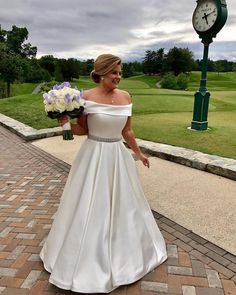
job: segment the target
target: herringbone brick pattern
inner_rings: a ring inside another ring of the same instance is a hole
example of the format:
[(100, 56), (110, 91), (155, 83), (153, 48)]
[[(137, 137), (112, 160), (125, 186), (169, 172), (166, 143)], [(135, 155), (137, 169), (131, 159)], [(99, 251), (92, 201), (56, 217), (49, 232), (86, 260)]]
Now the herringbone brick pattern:
[[(38, 149), (29, 143), (25, 143), (21, 139), (4, 128), (0, 127), (0, 239), (0, 295), (48, 295), (79, 294), (73, 292), (62, 290), (48, 283), (48, 274), (44, 269), (39, 257), (39, 253), (42, 247), (44, 240), (48, 233), (59, 202), (60, 197), (67, 178), (70, 166)], [(236, 257), (212, 244), (154, 211), (154, 215), (167, 243), (168, 257), (167, 261), (135, 284), (121, 287), (112, 292), (113, 295), (174, 295), (178, 294), (189, 295), (236, 295)]]

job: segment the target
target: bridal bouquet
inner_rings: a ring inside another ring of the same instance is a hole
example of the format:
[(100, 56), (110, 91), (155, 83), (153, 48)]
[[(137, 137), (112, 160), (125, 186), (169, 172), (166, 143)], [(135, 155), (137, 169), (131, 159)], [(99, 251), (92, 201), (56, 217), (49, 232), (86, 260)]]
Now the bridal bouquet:
[[(62, 84), (53, 86), (53, 87), (50, 91), (43, 94), (45, 110), (48, 116), (53, 119), (58, 118), (62, 116), (67, 115), (71, 118), (75, 118), (81, 116), (84, 110), (85, 101), (82, 97), (84, 93), (75, 88), (71, 88), (70, 82), (63, 82)], [(63, 130), (63, 140), (69, 140), (73, 139), (73, 136), (70, 123), (68, 122), (62, 126)]]

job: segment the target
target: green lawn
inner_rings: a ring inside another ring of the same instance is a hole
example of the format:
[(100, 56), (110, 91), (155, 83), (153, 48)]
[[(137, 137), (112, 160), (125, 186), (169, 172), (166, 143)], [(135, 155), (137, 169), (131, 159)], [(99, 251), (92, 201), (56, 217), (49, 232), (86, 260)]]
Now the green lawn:
[(45, 112), (43, 103), (42, 94), (30, 94), (26, 95), (22, 95), (9, 98), (0, 100), (0, 112), (6, 115), (26, 124), (32, 127), (37, 129), (53, 127), (58, 126), (57, 121), (48, 118)]
[(158, 82), (159, 82), (161, 78), (159, 77), (161, 76), (151, 76), (141, 75), (139, 76), (131, 77), (127, 79), (124, 80), (127, 81), (136, 81), (137, 84), (137, 80), (143, 82), (145, 82), (143, 83), (147, 85), (143, 88), (151, 87), (152, 88), (156, 88), (157, 81)]
[[(207, 75), (207, 86), (208, 90), (221, 91), (225, 91), (236, 90), (236, 73), (219, 73), (209, 72)], [(188, 89), (194, 91), (199, 88), (200, 74), (200, 72), (192, 72), (190, 76), (190, 81)]]
[(87, 77), (80, 77), (80, 79), (73, 82), (71, 84), (73, 87), (76, 86), (81, 90), (82, 89), (88, 89), (96, 86), (96, 84), (91, 80)]
[(194, 131), (186, 129), (190, 125), (192, 118), (192, 114), (188, 112), (180, 113), (182, 112), (174, 113), (164, 113), (144, 115), (135, 116), (132, 118), (135, 133), (138, 138), (142, 138), (146, 140), (154, 141), (188, 148), (211, 154), (214, 154), (236, 159), (236, 125), (232, 123), (235, 120), (236, 112), (209, 112), (209, 124), (210, 130), (206, 131)]
[[(181, 91), (161, 89), (154, 87), (159, 78), (153, 76), (149, 77), (139, 76), (123, 80), (119, 88), (129, 91), (132, 96), (133, 106), (133, 126), (136, 136), (144, 139), (179, 146), (236, 159), (236, 126), (235, 122), (236, 114), (236, 75), (233, 73), (209, 73), (207, 86), (211, 94), (209, 109), (209, 131), (193, 131), (186, 129), (191, 125), (193, 105), (193, 97), (194, 93), (198, 88), (200, 73), (192, 73), (190, 77), (190, 90), (186, 91)], [(9, 98), (0, 100), (0, 108), (1, 112), (26, 124), (38, 129), (57, 126), (57, 122), (46, 117), (43, 106), (41, 94), (25, 94)], [(80, 89), (87, 89), (95, 86), (95, 84), (85, 77), (81, 77), (79, 81), (72, 82), (72, 86), (76, 86)], [(219, 89), (225, 83), (223, 90)]]
[(26, 94), (32, 93), (32, 92), (38, 84), (36, 83), (17, 83), (13, 84), (11, 88), (12, 96), (16, 96)]

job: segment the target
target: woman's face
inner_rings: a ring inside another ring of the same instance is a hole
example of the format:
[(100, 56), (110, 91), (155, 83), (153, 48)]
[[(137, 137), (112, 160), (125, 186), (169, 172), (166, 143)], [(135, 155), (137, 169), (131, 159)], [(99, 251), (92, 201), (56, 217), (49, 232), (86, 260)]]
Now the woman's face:
[(121, 65), (117, 65), (112, 71), (105, 75), (103, 80), (101, 80), (104, 86), (109, 87), (111, 89), (115, 89), (117, 88), (119, 83), (121, 79)]

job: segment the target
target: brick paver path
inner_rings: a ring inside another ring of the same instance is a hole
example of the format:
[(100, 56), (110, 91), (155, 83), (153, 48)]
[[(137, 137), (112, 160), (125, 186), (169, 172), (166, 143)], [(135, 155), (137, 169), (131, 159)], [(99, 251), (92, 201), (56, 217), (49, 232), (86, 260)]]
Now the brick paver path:
[[(42, 294), (46, 295), (79, 294), (73, 292), (61, 290), (48, 283), (48, 274), (44, 269), (39, 257), (39, 253), (42, 247), (44, 240), (48, 233), (64, 186), (66, 181), (70, 166), (33, 146), (2, 127), (0, 127), (0, 229), (0, 295), (37, 295)], [(177, 294), (190, 295), (236, 295), (236, 257), (212, 244), (154, 211), (154, 215), (167, 243), (168, 259), (165, 263), (136, 283), (129, 286), (121, 287), (111, 293), (113, 295), (143, 295), (166, 294), (173, 295)]]

